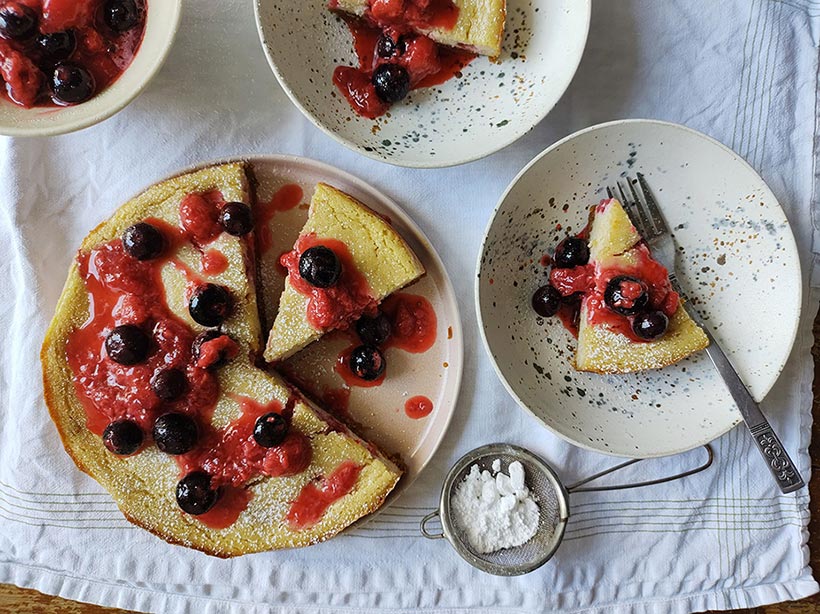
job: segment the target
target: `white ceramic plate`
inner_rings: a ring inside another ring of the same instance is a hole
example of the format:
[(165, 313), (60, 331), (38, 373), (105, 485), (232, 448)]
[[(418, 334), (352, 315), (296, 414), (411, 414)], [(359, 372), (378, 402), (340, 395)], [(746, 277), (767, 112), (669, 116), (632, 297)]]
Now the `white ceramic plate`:
[(39, 107), (27, 109), (10, 102), (5, 96), (0, 97), (0, 134), (11, 136), (49, 136), (71, 132), (99, 123), (119, 111), (132, 101), (147, 85), (162, 65), (170, 50), (179, 25), (182, 4), (182, 0), (148, 0), (148, 6), (144, 37), (136, 55), (127, 69), (113, 84), (84, 103), (66, 107)]
[(375, 121), (357, 116), (332, 83), (333, 70), (338, 64), (355, 65), (351, 34), (342, 20), (327, 9), (327, 0), (288, 1), (284, 0), (255, 0), (257, 25), (264, 50), (277, 79), (293, 102), (314, 124), (345, 145), (369, 157), (402, 166), (419, 167), (444, 167), (479, 159), (507, 146), (533, 128), (555, 105), (569, 85), (582, 56), (590, 23), (590, 0), (509, 0), (502, 56), (496, 64), (484, 57), (475, 59), (463, 72), (463, 76), (436, 87), (418, 90), (393, 107), (390, 113)]
[(579, 231), (586, 223), (588, 207), (606, 197), (605, 188), (627, 173), (644, 172), (673, 231), (679, 247), (678, 274), (699, 310), (757, 400), (764, 398), (780, 374), (792, 347), (800, 315), (802, 286), (797, 249), (788, 221), (773, 194), (754, 170), (734, 152), (708, 137), (679, 125), (632, 119), (596, 126), (571, 135), (540, 154), (516, 177), (500, 201), (490, 222), (479, 259), (476, 284), (477, 310), (484, 341), (503, 383), (514, 397), (554, 432), (576, 445), (617, 456), (646, 457), (674, 454), (713, 440), (740, 422), (740, 416), (704, 351), (664, 370), (605, 376), (575, 371), (571, 363), (576, 342), (555, 318), (538, 319), (529, 303), (535, 289), (546, 282), (546, 270), (538, 260), (568, 234)]
[[(454, 412), (461, 380), (463, 359), (463, 340), (457, 304), (451, 282), (437, 253), (420, 229), (397, 204), (363, 181), (330, 166), (311, 160), (290, 156), (249, 157), (258, 184), (257, 197), (261, 203), (269, 202), (273, 193), (285, 184), (298, 184), (304, 192), (303, 203), (308, 203), (317, 183), (323, 181), (356, 197), (377, 212), (386, 216), (414, 250), (425, 266), (427, 276), (402, 291), (423, 296), (429, 300), (437, 314), (437, 335), (435, 345), (425, 353), (413, 354), (394, 348), (386, 350), (387, 376), (383, 384), (372, 388), (351, 387), (349, 403), (349, 416), (360, 425), (357, 432), (389, 454), (399, 454), (406, 467), (406, 474), (388, 500), (392, 501), (412, 483), (430, 460), (443, 438)], [(287, 366), (309, 382), (316, 393), (339, 389), (344, 382), (333, 368), (341, 349), (350, 345), (341, 335), (329, 334), (287, 361)], [(275, 214), (271, 223), (275, 228), (269, 253), (275, 260), (282, 253), (291, 249), (307, 217), (307, 206)], [(433, 403), (433, 412), (424, 419), (411, 419), (404, 412), (406, 399), (417, 395), (427, 396)], [(284, 276), (275, 287), (266, 287), (263, 295), (264, 311), (269, 318), (275, 314)]]

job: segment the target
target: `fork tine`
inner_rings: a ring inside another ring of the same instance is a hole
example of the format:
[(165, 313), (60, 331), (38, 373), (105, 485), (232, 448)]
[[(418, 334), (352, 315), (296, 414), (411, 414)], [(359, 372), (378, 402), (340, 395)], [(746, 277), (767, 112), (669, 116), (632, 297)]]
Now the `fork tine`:
[(656, 228), (662, 233), (669, 233), (669, 228), (658, 206), (651, 189), (643, 174), (639, 172), (637, 175), (640, 189), (642, 193), (649, 213)]
[(645, 234), (642, 233), (645, 239), (651, 239), (661, 234), (660, 230), (655, 226), (652, 219), (647, 210), (646, 206), (636, 190), (633, 180), (628, 177), (627, 176), (626, 181), (634, 200), (635, 205), (644, 223), (645, 227), (648, 232)]
[(621, 198), (621, 202), (630, 219), (640, 235), (645, 238), (648, 237), (648, 229), (638, 207), (636, 205), (631, 199), (627, 197), (626, 193), (623, 188), (620, 181), (616, 181), (616, 185)]
[(608, 185), (606, 189), (606, 190), (608, 197), (608, 198), (613, 199), (614, 197), (614, 195), (611, 188)]

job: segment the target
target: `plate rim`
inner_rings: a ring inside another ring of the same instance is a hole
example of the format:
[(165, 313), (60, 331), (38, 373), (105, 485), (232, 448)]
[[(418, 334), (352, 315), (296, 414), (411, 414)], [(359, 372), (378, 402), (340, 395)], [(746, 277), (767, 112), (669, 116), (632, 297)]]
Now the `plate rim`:
[[(495, 206), (486, 225), (477, 257), (474, 279), (474, 303), (479, 332), (485, 350), (501, 383), (517, 404), (525, 410), (552, 433), (568, 443), (583, 449), (615, 457), (634, 458), (580, 442), (554, 428), (525, 404), (506, 379), (495, 358), (488, 340), (481, 308), (480, 277), (487, 241), (500, 209), (515, 186), (540, 160), (567, 142), (591, 132), (619, 126), (642, 124), (656, 125), (681, 131), (704, 140), (732, 156), (755, 175), (772, 197), (787, 223), (786, 242), (795, 262), (799, 281), (797, 307), (787, 352), (784, 359), (775, 371), (771, 383), (762, 393), (758, 402), (762, 402), (779, 379), (793, 351), (803, 310), (804, 286), (800, 255), (791, 225), (779, 200), (758, 171), (741, 155), (711, 136), (682, 124), (657, 119), (627, 118), (600, 123), (575, 131), (550, 145), (539, 153), (518, 172), (505, 189)], [(738, 409), (735, 422), (713, 436), (711, 435), (690, 445), (685, 445), (667, 452), (644, 454), (639, 458), (653, 458), (670, 456), (688, 451), (715, 440), (732, 430), (743, 421)]]
[(374, 151), (369, 151), (350, 140), (341, 136), (320, 122), (304, 107), (281, 74), (270, 50), (261, 19), (262, 3), (266, 0), (254, 0), (254, 15), (256, 28), (265, 57), (279, 84), (290, 100), (309, 121), (327, 135), (347, 148), (373, 160), (405, 168), (429, 169), (454, 167), (476, 161), (492, 155), (514, 143), (534, 129), (554, 108), (563, 97), (575, 77), (586, 50), (591, 24), (591, 0), (575, 0), (578, 4), (578, 9), (584, 11), (584, 31), (577, 53), (572, 62), (574, 67), (566, 81), (559, 85), (560, 93), (551, 104), (545, 105), (536, 115), (535, 121), (529, 126), (515, 133), (511, 138), (498, 140), (498, 145), (484, 153), (470, 154), (462, 158), (444, 161), (431, 161), (405, 162), (380, 155)]
[(398, 484), (388, 495), (384, 502), (377, 510), (358, 519), (345, 528), (343, 532), (356, 528), (369, 521), (400, 499), (428, 466), (439, 449), (452, 423), (461, 395), (464, 366), (464, 338), (461, 312), (450, 276), (440, 255), (424, 232), (410, 215), (394, 200), (368, 182), (344, 170), (327, 163), (309, 157), (290, 154), (273, 154), (256, 153), (245, 155), (227, 155), (213, 159), (191, 164), (148, 183), (133, 193), (137, 195), (156, 184), (169, 179), (215, 165), (239, 162), (253, 163), (258, 162), (303, 165), (316, 170), (318, 174), (329, 175), (357, 188), (364, 193), (372, 195), (380, 204), (386, 204), (392, 217), (398, 219), (414, 234), (414, 238), (420, 242), (441, 273), (443, 284), (443, 297), (451, 306), (454, 317), (452, 323), (454, 352), (453, 357), (448, 363), (448, 371), (453, 380), (453, 395), (441, 427), (435, 431), (429, 430), (422, 440), (431, 437), (433, 443), (430, 452), (413, 477), (404, 473)]

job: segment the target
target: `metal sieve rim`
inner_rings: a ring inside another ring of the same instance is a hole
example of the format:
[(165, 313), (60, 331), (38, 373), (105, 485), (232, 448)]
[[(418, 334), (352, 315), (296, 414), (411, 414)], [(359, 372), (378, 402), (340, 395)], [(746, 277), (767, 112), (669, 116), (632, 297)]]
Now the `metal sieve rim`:
[[(455, 463), (448, 473), (442, 486), (439, 507), (439, 513), (444, 536), (451, 545), (462, 558), (475, 567), (490, 574), (501, 576), (514, 576), (526, 574), (544, 565), (553, 555), (562, 541), (569, 515), (568, 493), (555, 472), (547, 463), (530, 451), (512, 444), (496, 443), (485, 445), (468, 452)], [(502, 565), (487, 561), (474, 555), (456, 534), (456, 528), (451, 515), (451, 505), (452, 493), (457, 477), (469, 466), (486, 457), (504, 455), (524, 462), (542, 471), (555, 490), (559, 519), (554, 529), (549, 547), (536, 560), (516, 565)]]

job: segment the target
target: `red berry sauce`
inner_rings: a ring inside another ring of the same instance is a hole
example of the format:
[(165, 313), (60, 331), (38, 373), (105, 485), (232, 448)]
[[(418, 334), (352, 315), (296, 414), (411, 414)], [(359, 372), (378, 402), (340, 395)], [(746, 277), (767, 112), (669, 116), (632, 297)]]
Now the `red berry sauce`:
[[(372, 0), (363, 20), (344, 15), (351, 32), (358, 61), (358, 67), (338, 66), (333, 73), (333, 82), (357, 114), (370, 119), (374, 119), (386, 113), (391, 105), (380, 99), (372, 82), (373, 73), (381, 64), (397, 64), (405, 68), (409, 74), (411, 90), (443, 83), (456, 75), (475, 58), (475, 54), (468, 51), (440, 45), (418, 31), (436, 28), (451, 29), (458, 19), (458, 7), (450, 0)], [(395, 44), (390, 57), (382, 57), (378, 52), (378, 41), (381, 36), (390, 37)], [(335, 8), (335, 3), (331, 2), (330, 9)]]
[(218, 221), (219, 210), (225, 205), (224, 198), (218, 190), (208, 192), (188, 194), (182, 200), (179, 207), (181, 226), (193, 244), (201, 247), (213, 241), (223, 230)]
[[(78, 253), (78, 269), (88, 292), (90, 318), (72, 333), (67, 344), (67, 355), (78, 395), (86, 411), (90, 430), (100, 435), (107, 424), (118, 419), (128, 418), (138, 423), (145, 433), (150, 433), (155, 418), (170, 409), (169, 404), (160, 400), (151, 389), (150, 379), (159, 368), (179, 368), (185, 372), (189, 382), (189, 392), (171, 405), (174, 411), (209, 417), (218, 396), (218, 382), (213, 374), (192, 364), (191, 347), (196, 333), (186, 323), (172, 313), (166, 303), (160, 271), (167, 258), (139, 262), (124, 252), (121, 240), (116, 239), (90, 251)], [(104, 349), (105, 337), (115, 327), (124, 324), (138, 325), (151, 336), (154, 346), (146, 362), (128, 366), (117, 363), (110, 359)], [(149, 221), (159, 227), (158, 219)]]
[(428, 416), (433, 411), (433, 404), (431, 400), (424, 396), (414, 396), (406, 401), (405, 406), (405, 412), (407, 416), (413, 419), (420, 419)]
[[(614, 331), (626, 336), (632, 341), (638, 343), (648, 342), (634, 334), (632, 328), (632, 317), (618, 314), (605, 304), (604, 294), (608, 283), (613, 277), (625, 275), (639, 279), (645, 283), (649, 292), (649, 300), (647, 309), (663, 311), (670, 319), (677, 310), (680, 302), (679, 295), (672, 289), (666, 268), (651, 257), (649, 249), (645, 243), (641, 242), (630, 250), (636, 259), (635, 264), (624, 264), (603, 268), (598, 264), (593, 263), (569, 268), (553, 268), (549, 274), (550, 283), (564, 297), (579, 295), (579, 300), (562, 304), (557, 314), (562, 323), (574, 336), (578, 335), (578, 313), (581, 303), (586, 307), (587, 322), (592, 325), (604, 324)], [(588, 227), (576, 236), (586, 239), (588, 235)], [(604, 201), (596, 207), (601, 212), (609, 201)]]
[(218, 275), (226, 271), (228, 267), (228, 261), (224, 254), (215, 249), (211, 249), (204, 252), (203, 253), (200, 260), (200, 264), (202, 272), (210, 276)]
[(221, 489), (220, 497), (212, 509), (196, 518), (212, 528), (224, 528), (231, 525), (245, 508), (252, 497), (244, 487), (251, 478), (261, 475), (276, 477), (295, 475), (305, 470), (310, 464), (312, 456), (310, 441), (305, 435), (292, 427), (284, 441), (280, 445), (270, 448), (261, 447), (253, 438), (253, 429), (258, 418), (268, 413), (280, 413), (290, 419), (295, 398), (285, 406), (276, 401), (264, 405), (245, 397), (235, 397), (243, 413), (222, 430), (208, 429), (195, 450), (177, 458), (183, 476), (193, 471), (203, 470), (211, 476), (211, 487)]
[[(317, 237), (314, 233), (299, 237), (293, 250), (282, 255), (279, 262), (287, 269), (291, 286), (299, 293), (308, 297), (307, 320), (314, 329), (321, 330), (346, 329), (363, 314), (375, 312), (377, 305), (366, 279), (357, 269), (346, 245), (335, 239)], [(303, 279), (299, 273), (299, 258), (305, 250), (318, 245), (322, 245), (332, 250), (343, 264), (341, 276), (335, 285), (327, 288), (320, 288), (313, 286)]]
[[(210, 527), (223, 528), (232, 524), (252, 497), (244, 486), (256, 475), (287, 476), (303, 472), (310, 465), (312, 449), (308, 438), (292, 427), (282, 444), (271, 448), (261, 447), (253, 438), (254, 424), (261, 415), (272, 412), (281, 413), (290, 419), (295, 398), (285, 406), (278, 402), (263, 405), (244, 397), (235, 397), (242, 410), (241, 415), (220, 431), (211, 427), (211, 417), (220, 394), (219, 383), (214, 368), (222, 360), (236, 357), (241, 349), (228, 335), (220, 335), (201, 343), (195, 361), (192, 348), (197, 333), (168, 308), (161, 271), (168, 263), (178, 267), (177, 249), (184, 243), (198, 243), (214, 240), (216, 229), (210, 224), (224, 201), (218, 192), (185, 196), (180, 207), (181, 225), (176, 228), (158, 219), (146, 219), (163, 234), (164, 250), (157, 258), (141, 261), (127, 254), (119, 238), (77, 256), (78, 270), (88, 294), (90, 318), (68, 336), (66, 353), (78, 398), (86, 411), (88, 428), (100, 436), (108, 424), (118, 419), (128, 419), (137, 423), (147, 438), (145, 445), (151, 445), (150, 437), (156, 418), (168, 412), (179, 412), (191, 416), (197, 423), (200, 433), (198, 444), (191, 452), (177, 457), (182, 477), (192, 471), (203, 470), (211, 476), (212, 487), (220, 490), (220, 497), (212, 509), (196, 518)], [(150, 354), (142, 363), (124, 366), (110, 359), (105, 348), (106, 337), (113, 328), (125, 324), (140, 326), (151, 338)], [(183, 370), (188, 380), (187, 392), (174, 402), (161, 400), (152, 389), (151, 380), (157, 371), (170, 368)]]
[[(100, 92), (115, 82), (131, 63), (141, 44), (144, 35), (147, 6), (147, 0), (137, 0), (140, 17), (136, 26), (122, 33), (115, 32), (104, 21), (101, 3), (97, 0), (16, 0), (34, 10), (38, 17), (38, 28), (35, 36), (72, 30), (76, 39), (76, 48), (66, 61), (81, 66), (90, 72), (94, 79), (96, 92)], [(0, 83), (4, 84), (5, 96), (11, 101), (24, 107), (64, 105), (51, 97), (48, 85), (50, 79), (53, 62), (43, 56), (31, 40), (19, 41), (0, 38)]]
[(392, 326), (391, 335), (384, 348), (395, 347), (411, 353), (424, 353), (434, 345), (437, 335), (437, 318), (431, 303), (423, 296), (406, 293), (395, 293), (385, 300), (381, 308), (390, 321)]
[(319, 522), (328, 508), (336, 501), (350, 493), (358, 480), (361, 471), (363, 467), (351, 461), (343, 461), (330, 475), (323, 478), (318, 484), (313, 482), (306, 484), (292, 504), (286, 518), (288, 523), (292, 529), (299, 530), (309, 528)]

